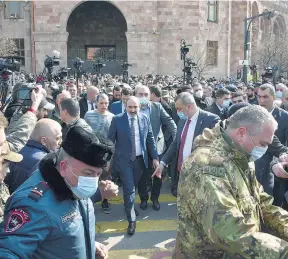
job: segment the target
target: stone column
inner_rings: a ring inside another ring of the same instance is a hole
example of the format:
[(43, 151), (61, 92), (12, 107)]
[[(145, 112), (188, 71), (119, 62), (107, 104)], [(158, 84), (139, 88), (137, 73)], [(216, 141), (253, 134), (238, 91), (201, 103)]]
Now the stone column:
[(46, 57), (46, 55), (51, 56), (54, 49), (60, 52), (60, 66), (67, 66), (67, 48), (68, 32), (33, 32), (35, 44), (36, 68), (36, 73), (42, 72), (44, 68), (44, 61)]

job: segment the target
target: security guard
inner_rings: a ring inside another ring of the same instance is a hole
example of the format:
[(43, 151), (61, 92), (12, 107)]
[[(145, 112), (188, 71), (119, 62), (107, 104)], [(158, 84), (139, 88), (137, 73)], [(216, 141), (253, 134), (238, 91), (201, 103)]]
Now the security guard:
[(95, 222), (94, 209), (90, 197), (97, 191), (98, 180), (103, 168), (111, 158), (113, 151), (112, 143), (106, 140), (99, 139), (94, 135), (78, 126), (70, 128), (61, 149), (55, 154), (49, 154), (39, 163), (39, 168), (8, 200), (5, 209), (3, 222), (0, 227), (0, 258), (18, 258), (25, 259), (29, 258), (54, 259), (58, 258), (81, 259), (94, 259), (97, 254), (101, 257), (105, 257), (103, 246), (95, 241)]

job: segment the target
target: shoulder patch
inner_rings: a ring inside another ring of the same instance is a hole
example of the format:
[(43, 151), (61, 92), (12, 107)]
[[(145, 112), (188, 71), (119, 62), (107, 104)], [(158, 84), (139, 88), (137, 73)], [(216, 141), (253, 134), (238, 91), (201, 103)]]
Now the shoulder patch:
[(207, 166), (203, 167), (203, 174), (206, 174), (221, 178), (226, 178), (226, 172), (225, 168), (212, 166), (210, 165), (211, 166)]
[(211, 156), (210, 159), (209, 164), (211, 165), (218, 166), (223, 164), (223, 162), (227, 159), (223, 157), (218, 154), (215, 154)]
[(43, 197), (43, 196), (50, 188), (47, 182), (43, 181), (41, 182), (34, 187), (31, 191), (28, 196), (29, 198), (35, 201), (37, 201), (41, 198)]
[(27, 210), (20, 208), (16, 208), (12, 210), (9, 215), (5, 225), (5, 230), (3, 230), (7, 233), (15, 232), (16, 231), (25, 225), (25, 223), (29, 222), (30, 220), (30, 215), (27, 211)]

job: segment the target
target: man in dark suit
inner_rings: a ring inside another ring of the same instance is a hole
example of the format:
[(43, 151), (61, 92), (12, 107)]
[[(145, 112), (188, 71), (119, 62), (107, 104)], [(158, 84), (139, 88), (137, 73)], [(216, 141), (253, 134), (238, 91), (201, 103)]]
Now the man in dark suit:
[(96, 108), (96, 98), (99, 93), (99, 89), (98, 88), (94, 86), (91, 86), (87, 88), (87, 92), (86, 96), (85, 96), (79, 100), (80, 112), (80, 118), (82, 118), (83, 119), (87, 111), (95, 110)]
[(127, 233), (131, 235), (135, 234), (136, 222), (136, 218), (134, 206), (135, 194), (135, 187), (138, 187), (138, 192), (141, 197), (142, 192), (146, 192), (146, 178), (144, 169), (148, 167), (148, 153), (153, 159), (153, 165), (155, 168), (159, 165), (157, 152), (149, 118), (146, 115), (139, 113), (139, 101), (137, 97), (132, 96), (128, 98), (126, 108), (127, 112), (122, 113), (113, 117), (109, 131), (108, 138), (115, 143), (115, 151), (113, 159), (113, 169), (119, 172), (123, 188), (124, 204), (127, 217), (129, 223)]
[[(173, 120), (165, 111), (160, 103), (150, 102), (150, 90), (147, 86), (141, 85), (135, 91), (135, 95), (139, 98), (140, 102), (140, 112), (143, 113), (149, 117), (159, 157), (163, 155), (168, 147), (165, 146), (165, 140), (164, 135), (162, 129), (163, 125), (174, 140), (176, 133), (177, 129), (176, 125)], [(149, 166), (147, 172), (147, 192), (140, 195), (141, 202), (140, 207), (143, 210), (147, 209), (147, 202), (149, 198), (148, 190), (149, 184), (151, 187), (151, 194), (150, 199), (153, 203), (152, 208), (159, 212), (160, 208), (159, 197), (162, 184), (162, 179), (157, 177), (151, 177), (153, 173), (152, 164), (152, 160), (153, 159), (149, 158)], [(153, 182), (151, 184), (152, 178)]]
[(132, 95), (131, 91), (129, 89), (125, 88), (123, 88), (121, 92), (121, 100), (119, 101), (114, 102), (110, 104), (109, 111), (115, 115), (117, 115), (121, 113), (125, 112), (125, 107), (127, 99)]
[(203, 95), (203, 86), (199, 83), (195, 83), (192, 85), (194, 98), (197, 106), (198, 107), (203, 110), (205, 110), (207, 107), (207, 103), (204, 96)]
[[(284, 198), (284, 194), (288, 189), (288, 184), (287, 180), (276, 178), (270, 170), (270, 164), (273, 158), (273, 154), (268, 152), (260, 159), (255, 162), (256, 175), (258, 180), (263, 186), (265, 191), (269, 194), (274, 196), (274, 204), (280, 207), (283, 202)], [(278, 123), (278, 128), (275, 133), (279, 140), (283, 145), (287, 146), (288, 120), (288, 112), (276, 106), (273, 102), (276, 100), (275, 87), (269, 84), (264, 84), (259, 87), (257, 98), (259, 105), (267, 109), (273, 116)]]
[(216, 99), (214, 103), (204, 110), (210, 112), (219, 116), (221, 120), (223, 120), (227, 118), (227, 109), (229, 108), (231, 100), (231, 95), (230, 91), (224, 88), (220, 88), (222, 89), (218, 89), (215, 94)]
[(179, 177), (179, 173), (181, 173), (181, 168), (184, 161), (191, 153), (193, 148), (193, 144), (194, 140), (197, 136), (202, 134), (205, 128), (213, 128), (220, 119), (217, 115), (204, 111), (198, 108), (192, 95), (186, 92), (182, 92), (176, 97), (175, 102), (175, 106), (177, 110), (178, 115), (180, 119), (178, 123), (176, 137), (163, 157), (157, 169), (155, 170), (154, 175), (160, 177), (165, 166), (172, 161), (172, 194), (177, 197), (177, 188)]

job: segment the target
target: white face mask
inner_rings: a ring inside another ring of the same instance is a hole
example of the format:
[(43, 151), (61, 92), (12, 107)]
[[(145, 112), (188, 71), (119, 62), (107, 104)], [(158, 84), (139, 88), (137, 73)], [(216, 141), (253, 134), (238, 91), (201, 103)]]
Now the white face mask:
[(200, 98), (198, 99), (202, 99), (203, 95), (203, 91), (198, 91), (195, 93), (195, 97)]

